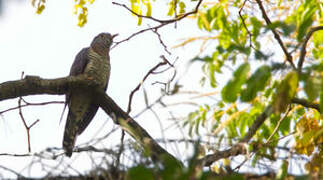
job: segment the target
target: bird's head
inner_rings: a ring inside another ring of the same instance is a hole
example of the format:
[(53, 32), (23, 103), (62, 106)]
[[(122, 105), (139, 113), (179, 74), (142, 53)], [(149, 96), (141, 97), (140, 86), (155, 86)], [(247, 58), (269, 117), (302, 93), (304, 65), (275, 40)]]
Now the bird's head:
[(111, 44), (112, 46), (113, 38), (117, 36), (118, 34), (111, 35), (110, 33), (100, 33), (100, 34), (96, 36), (93, 40), (91, 44), (91, 48), (93, 48), (93, 50), (100, 54), (105, 54), (109, 51)]

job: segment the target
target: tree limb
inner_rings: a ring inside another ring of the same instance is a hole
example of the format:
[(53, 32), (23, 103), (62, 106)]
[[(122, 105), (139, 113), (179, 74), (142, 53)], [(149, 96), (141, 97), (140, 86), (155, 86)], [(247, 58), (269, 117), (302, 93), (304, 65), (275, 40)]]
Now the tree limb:
[(317, 111), (321, 112), (320, 108), (318, 103), (314, 103), (310, 102), (305, 99), (295, 98), (294, 98), (290, 101), (295, 104), (299, 104), (305, 107), (310, 108), (316, 109)]
[(93, 80), (85, 75), (80, 75), (78, 76), (71, 76), (62, 78), (52, 79), (43, 79), (37, 76), (26, 76), (25, 79), (13, 81), (8, 81), (0, 84), (0, 101), (14, 98), (24, 96), (40, 94), (63, 95), (71, 90), (76, 88), (80, 88), (85, 90), (91, 92), (95, 100), (106, 113), (113, 119), (114, 123), (118, 124), (130, 135), (139, 143), (141, 144), (147, 154), (151, 157), (153, 161), (157, 162), (166, 163), (168, 159), (172, 159), (180, 165), (182, 165), (182, 163), (164, 149), (149, 135), (147, 131), (143, 128), (114, 102), (102, 89), (98, 88), (98, 83)]
[(316, 27), (312, 27), (306, 36), (302, 45), (301, 50), (301, 51), (298, 63), (298, 72), (302, 72), (301, 71), (303, 64), (303, 63), (305, 59), (306, 51), (306, 47), (309, 40), (313, 34), (315, 32), (321, 30), (323, 30), (323, 26), (318, 26)]

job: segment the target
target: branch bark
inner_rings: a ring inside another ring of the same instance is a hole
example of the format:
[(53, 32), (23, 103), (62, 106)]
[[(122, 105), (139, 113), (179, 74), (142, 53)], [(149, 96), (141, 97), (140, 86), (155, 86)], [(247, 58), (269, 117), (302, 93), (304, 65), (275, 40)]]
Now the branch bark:
[(145, 152), (151, 157), (154, 162), (160, 162), (164, 164), (170, 159), (179, 164), (177, 165), (182, 165), (182, 163), (172, 155), (164, 149), (149, 135), (147, 131), (143, 128), (131, 117), (125, 112), (102, 90), (98, 88), (98, 83), (90, 79), (85, 75), (80, 75), (78, 76), (71, 76), (62, 78), (52, 79), (43, 79), (37, 76), (26, 76), (25, 79), (13, 81), (8, 81), (0, 84), (0, 101), (19, 97), (23, 96), (34, 95), (39, 94), (62, 95), (75, 88), (80, 88), (91, 92), (96, 101), (105, 112), (113, 119), (114, 123), (119, 124), (123, 130), (124, 130), (131, 136), (139, 143), (141, 144)]
[(305, 99), (299, 98), (293, 98), (291, 101), (292, 103), (301, 105), (308, 108), (312, 108), (317, 110), (317, 111), (321, 112), (323, 110), (320, 110), (320, 107), (318, 103), (314, 103), (310, 102)]
[(301, 50), (301, 51), (298, 63), (298, 72), (300, 73), (305, 59), (306, 51), (306, 47), (309, 40), (313, 34), (315, 32), (321, 30), (323, 30), (323, 26), (319, 26), (315, 27), (312, 27), (306, 36), (302, 45)]

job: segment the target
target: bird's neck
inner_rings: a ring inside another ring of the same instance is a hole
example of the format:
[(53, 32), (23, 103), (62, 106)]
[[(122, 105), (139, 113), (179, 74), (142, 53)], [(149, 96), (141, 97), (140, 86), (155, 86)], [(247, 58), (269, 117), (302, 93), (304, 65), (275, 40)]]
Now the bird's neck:
[(94, 45), (92, 46), (91, 47), (91, 48), (93, 51), (101, 56), (108, 56), (109, 52), (109, 48), (101, 45)]

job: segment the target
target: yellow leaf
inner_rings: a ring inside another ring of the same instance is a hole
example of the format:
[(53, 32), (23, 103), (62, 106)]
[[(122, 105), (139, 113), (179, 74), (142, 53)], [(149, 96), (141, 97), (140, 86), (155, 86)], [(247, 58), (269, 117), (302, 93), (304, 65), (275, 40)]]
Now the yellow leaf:
[(37, 11), (36, 12), (37, 14), (41, 14), (42, 12), (45, 8), (45, 6), (43, 5), (39, 5), (41, 6), (37, 7)]
[(91, 5), (95, 0), (88, 0), (88, 1)]
[(199, 17), (200, 16), (202, 21), (204, 25), (206, 30), (209, 31), (211, 30), (210, 25), (210, 24), (207, 19), (204, 13), (199, 13)]
[(149, 1), (146, 5), (147, 11), (146, 16), (151, 16), (151, 14), (152, 10), (151, 5)]
[(76, 4), (75, 3), (73, 13), (76, 14), (77, 14), (79, 8), (82, 9), (84, 7), (80, 6), (82, 5)]
[(79, 5), (83, 6), (83, 4), (84, 6), (86, 2), (85, 1), (85, 0), (80, 0), (79, 3)]
[(87, 22), (87, 16), (83, 14), (79, 14), (78, 19), (78, 26), (83, 27), (85, 23), (86, 25)]
[(274, 96), (273, 103), (273, 108), (275, 113), (281, 113), (285, 111), (290, 103), (292, 98), (294, 97), (297, 91), (298, 83), (298, 76), (297, 72), (293, 71), (289, 73), (288, 73), (282, 81), (277, 89), (277, 90)]
[[(142, 17), (138, 17), (138, 25), (139, 27), (142, 23)], [(142, 15), (142, 10), (140, 9), (139, 15)]]
[(86, 17), (88, 13), (88, 9), (85, 7), (82, 8), (83, 12), (82, 15), (83, 13)]

